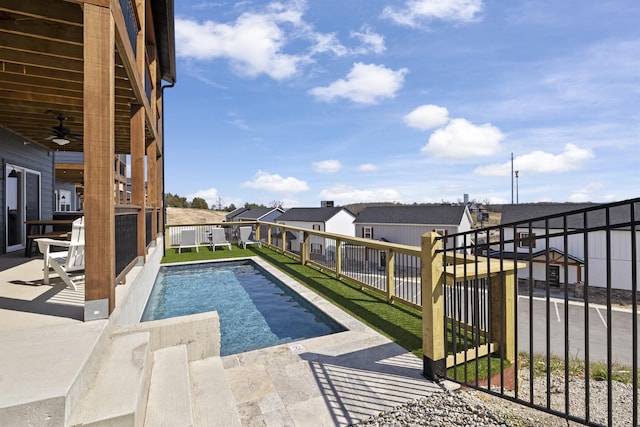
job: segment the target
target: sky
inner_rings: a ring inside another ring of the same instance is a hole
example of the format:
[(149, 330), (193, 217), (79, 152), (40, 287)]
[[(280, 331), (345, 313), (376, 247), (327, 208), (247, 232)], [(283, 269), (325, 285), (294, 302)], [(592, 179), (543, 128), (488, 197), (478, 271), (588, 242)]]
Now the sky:
[(203, 197), (211, 207), (280, 202), (285, 208), (319, 206), (324, 199), (339, 205), (363, 202), (427, 203), (462, 201), (465, 193), (473, 200), (493, 204), (517, 202), (605, 202), (640, 197), (640, 3), (636, 0), (605, 2), (598, 0), (363, 0), (227, 1), (183, 0), (175, 2), (177, 81), (175, 87), (165, 90), (165, 191), (188, 198)]

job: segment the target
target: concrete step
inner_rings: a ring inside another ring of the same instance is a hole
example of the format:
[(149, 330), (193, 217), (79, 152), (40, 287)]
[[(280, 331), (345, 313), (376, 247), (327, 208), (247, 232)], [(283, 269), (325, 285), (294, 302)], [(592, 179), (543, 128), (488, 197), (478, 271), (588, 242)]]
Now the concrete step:
[(108, 321), (95, 321), (91, 322), (12, 331), (0, 333), (0, 425), (15, 426), (64, 425), (70, 413), (99, 366), (102, 354), (109, 342)]
[(186, 345), (178, 345), (176, 346), (168, 347), (154, 351), (153, 358), (153, 367), (151, 376), (144, 427), (189, 427), (194, 425), (191, 404), (188, 358)]
[(193, 406), (195, 426), (210, 427), (232, 427), (241, 426), (240, 418), (236, 409), (236, 404), (223, 367), (221, 357), (211, 357), (203, 360), (194, 361), (189, 364), (191, 381), (191, 397)]
[(119, 426), (142, 426), (144, 421), (148, 389), (148, 381), (152, 364), (148, 333), (138, 333), (112, 337), (110, 345), (94, 377), (80, 398), (67, 423), (68, 426), (114, 427)]

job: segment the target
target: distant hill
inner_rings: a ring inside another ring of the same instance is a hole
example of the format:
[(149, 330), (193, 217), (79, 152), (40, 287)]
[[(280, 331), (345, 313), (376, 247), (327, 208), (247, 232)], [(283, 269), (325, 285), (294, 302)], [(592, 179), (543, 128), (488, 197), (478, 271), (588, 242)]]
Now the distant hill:
[(207, 223), (222, 222), (225, 218), (226, 213), (228, 212), (205, 209), (179, 208), (175, 207), (167, 207), (167, 225), (173, 225), (190, 224)]

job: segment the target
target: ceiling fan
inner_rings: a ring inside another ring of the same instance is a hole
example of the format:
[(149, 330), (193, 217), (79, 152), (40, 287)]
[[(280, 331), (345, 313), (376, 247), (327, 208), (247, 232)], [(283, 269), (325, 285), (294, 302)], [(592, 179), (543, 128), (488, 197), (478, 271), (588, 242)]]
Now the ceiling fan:
[(82, 135), (76, 134), (69, 129), (63, 126), (63, 122), (68, 118), (60, 113), (56, 113), (56, 118), (59, 122), (59, 125), (51, 128), (53, 134), (46, 138), (61, 146), (65, 145), (71, 142), (71, 139), (82, 142)]

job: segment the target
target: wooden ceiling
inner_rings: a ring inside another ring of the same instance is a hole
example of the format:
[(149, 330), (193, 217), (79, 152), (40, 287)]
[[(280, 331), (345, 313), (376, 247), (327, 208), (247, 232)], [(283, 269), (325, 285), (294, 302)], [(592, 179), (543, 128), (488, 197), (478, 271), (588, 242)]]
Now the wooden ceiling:
[[(53, 135), (52, 127), (60, 125), (56, 117), (60, 113), (66, 117), (63, 126), (75, 134), (83, 135), (83, 13), (80, 4), (61, 0), (1, 0), (0, 5), (0, 126), (32, 142), (45, 146), (50, 150), (83, 151), (83, 142), (71, 139), (69, 144), (60, 146), (48, 139)], [(114, 47), (116, 68), (115, 73), (115, 153), (120, 154), (130, 153), (130, 105), (135, 97), (126, 72), (115, 46)]]

